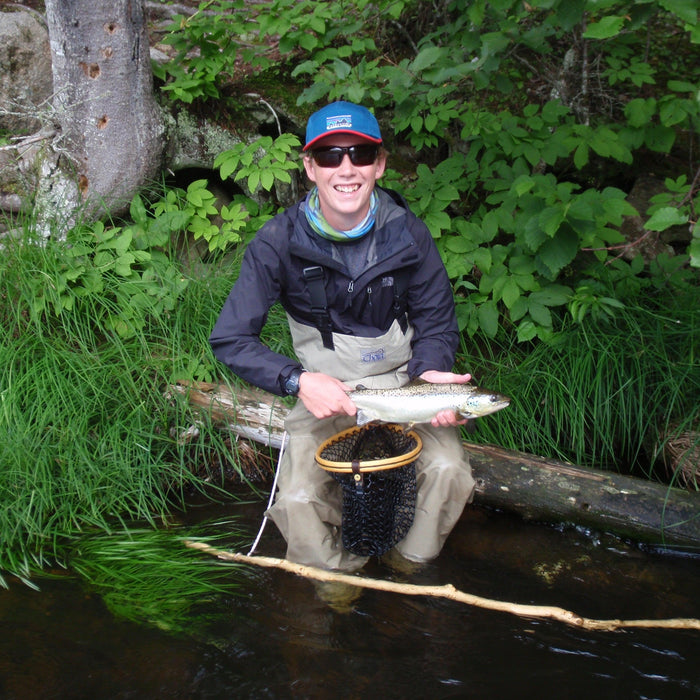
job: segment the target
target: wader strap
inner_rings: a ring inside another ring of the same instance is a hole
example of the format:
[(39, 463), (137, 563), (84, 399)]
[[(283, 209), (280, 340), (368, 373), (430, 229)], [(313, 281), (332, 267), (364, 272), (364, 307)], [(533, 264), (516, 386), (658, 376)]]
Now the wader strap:
[[(321, 334), (324, 347), (333, 351), (334, 347), (330, 317), (328, 309), (324, 280), (324, 272), (322, 267), (318, 266), (303, 268), (303, 276), (309, 290), (311, 301), (311, 307), (314, 324)], [(399, 270), (394, 273), (394, 290), (393, 313), (401, 328), (402, 332), (406, 333), (408, 329), (406, 292), (408, 285), (408, 272), (404, 270)]]
[(405, 334), (408, 328), (408, 322), (406, 314), (407, 308), (407, 302), (406, 293), (408, 285), (408, 274), (406, 270), (397, 270), (394, 274), (394, 294), (393, 311), (395, 319), (398, 321), (402, 331)]
[(313, 316), (314, 324), (321, 334), (324, 347), (333, 351), (334, 347), (332, 332), (332, 328), (327, 303), (327, 298), (325, 289), (323, 268), (318, 266), (304, 268), (303, 272), (303, 276), (309, 290), (311, 299), (311, 308)]

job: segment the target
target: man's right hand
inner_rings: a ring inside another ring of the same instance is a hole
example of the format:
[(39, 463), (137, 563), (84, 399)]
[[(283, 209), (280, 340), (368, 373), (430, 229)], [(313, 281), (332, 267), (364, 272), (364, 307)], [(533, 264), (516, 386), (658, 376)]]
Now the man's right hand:
[(354, 404), (349, 398), (347, 393), (352, 389), (339, 380), (326, 374), (306, 371), (302, 373), (299, 379), (299, 388), (298, 397), (304, 405), (316, 418), (321, 419), (343, 414), (352, 416), (356, 414), (357, 410)]

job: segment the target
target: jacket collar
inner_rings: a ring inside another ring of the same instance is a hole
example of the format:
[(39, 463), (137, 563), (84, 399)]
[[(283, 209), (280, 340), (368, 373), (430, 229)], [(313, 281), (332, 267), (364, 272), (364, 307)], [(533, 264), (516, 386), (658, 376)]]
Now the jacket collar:
[[(401, 265), (410, 264), (418, 260), (418, 252), (409, 229), (409, 210), (404, 200), (396, 193), (376, 187), (379, 203), (375, 227), (368, 235), (374, 237), (375, 261), (371, 269), (375, 270), (390, 261), (395, 265), (395, 256), (401, 256)], [(332, 250), (334, 245), (345, 245), (327, 240), (316, 234), (307, 222), (302, 201), (296, 205), (294, 213), (294, 224), (290, 240), (290, 253), (315, 264), (345, 272), (343, 264), (333, 256)]]

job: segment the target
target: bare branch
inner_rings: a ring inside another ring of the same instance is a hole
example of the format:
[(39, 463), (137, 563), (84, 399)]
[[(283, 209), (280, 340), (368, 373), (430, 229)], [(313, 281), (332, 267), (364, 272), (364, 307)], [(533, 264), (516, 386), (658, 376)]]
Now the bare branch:
[(405, 583), (331, 571), (297, 563), (284, 559), (262, 556), (250, 556), (216, 548), (201, 541), (185, 540), (185, 546), (201, 551), (226, 561), (269, 568), (277, 568), (301, 576), (317, 580), (338, 582), (364, 588), (405, 595), (439, 597), (480, 608), (510, 614), (529, 619), (551, 619), (575, 627), (593, 631), (615, 631), (628, 628), (651, 628), (700, 630), (700, 619), (686, 618), (625, 620), (621, 619), (597, 619), (587, 618), (564, 608), (546, 605), (523, 604), (486, 598), (458, 590), (451, 584), (434, 586)]

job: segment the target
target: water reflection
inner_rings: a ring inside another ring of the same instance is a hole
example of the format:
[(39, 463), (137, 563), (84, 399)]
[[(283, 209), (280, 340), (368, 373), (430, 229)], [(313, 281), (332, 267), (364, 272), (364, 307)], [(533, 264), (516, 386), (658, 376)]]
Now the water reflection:
[[(442, 599), (399, 595), (364, 589), (352, 612), (340, 615), (318, 598), (312, 581), (274, 570), (259, 570), (246, 582), (242, 597), (219, 600), (216, 621), (205, 627), (197, 623), (197, 636), (173, 636), (164, 631), (114, 619), (98, 598), (85, 594), (76, 580), (43, 581), (40, 594), (17, 583), (0, 595), (0, 697), (8, 699), (59, 698), (381, 698), (506, 698), (535, 696), (545, 698), (695, 698), (700, 690), (696, 631), (642, 630), (594, 634), (554, 622), (529, 620), (467, 606)], [(466, 592), (520, 603), (558, 605), (590, 618), (698, 617), (697, 595), (700, 579), (697, 560), (646, 553), (614, 540), (596, 540), (573, 531), (563, 532), (475, 508), (458, 524), (439, 560), (404, 579), (431, 586), (449, 583)], [(284, 547), (274, 527), (267, 528), (258, 553), (280, 556)], [(259, 525), (261, 503), (240, 507), (253, 535)], [(398, 579), (403, 577), (378, 562), (370, 562), (366, 575)], [(197, 518), (217, 515), (197, 512)]]

